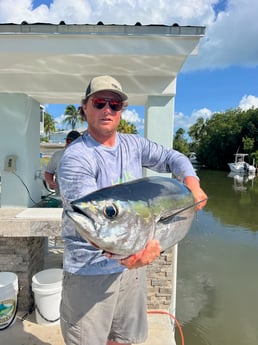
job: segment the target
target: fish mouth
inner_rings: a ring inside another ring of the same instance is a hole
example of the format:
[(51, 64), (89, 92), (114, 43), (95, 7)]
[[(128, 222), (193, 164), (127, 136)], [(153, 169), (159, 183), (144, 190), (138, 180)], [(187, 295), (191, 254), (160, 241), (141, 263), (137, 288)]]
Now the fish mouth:
[(82, 238), (96, 248), (99, 249), (98, 245), (95, 244), (94, 239), (92, 236), (92, 232), (94, 232), (94, 224), (91, 219), (78, 209), (80, 211), (65, 211), (66, 215), (76, 224), (76, 229)]
[(82, 228), (80, 229), (86, 230), (87, 228), (94, 229), (94, 222), (92, 218), (90, 217), (84, 212), (79, 208), (73, 205), (72, 204), (73, 211), (67, 210), (65, 212), (68, 217), (77, 224), (77, 227)]
[(73, 211), (77, 213), (81, 214), (89, 218), (87, 215), (87, 214), (84, 213), (80, 208), (75, 205), (72, 205)]
[(70, 210), (66, 210), (65, 213), (68, 217), (70, 219), (75, 223), (76, 227), (77, 230), (82, 237), (87, 241), (89, 241), (94, 242), (94, 240), (92, 237), (93, 234), (97, 233), (97, 229), (95, 227), (95, 223), (93, 219), (92, 219), (84, 213), (79, 209), (77, 211), (77, 209), (72, 211)]
[[(92, 229), (92, 226), (95, 230), (98, 229), (98, 218), (96, 217), (92, 214), (89, 215), (87, 212), (87, 209), (81, 210), (83, 209), (79, 207), (73, 204), (72, 203), (73, 212), (70, 213), (74, 213), (75, 216), (77, 213), (78, 217), (80, 215), (84, 217), (84, 222), (82, 223), (87, 223)], [(73, 218), (75, 218), (74, 216)], [(82, 218), (81, 216), (80, 218)]]

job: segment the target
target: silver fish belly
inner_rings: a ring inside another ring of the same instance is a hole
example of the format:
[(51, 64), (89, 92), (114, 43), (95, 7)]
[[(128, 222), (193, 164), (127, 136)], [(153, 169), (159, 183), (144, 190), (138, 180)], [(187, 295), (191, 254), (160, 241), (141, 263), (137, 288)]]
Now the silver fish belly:
[(76, 228), (82, 238), (104, 251), (114, 254), (118, 257), (122, 258), (133, 254), (144, 248), (149, 240), (154, 239), (159, 240), (162, 251), (174, 245), (184, 238), (190, 229), (195, 213), (195, 204), (193, 196), (190, 190), (182, 183), (175, 179), (166, 177), (154, 176), (143, 178), (101, 189), (89, 194), (84, 197), (70, 203), (74, 211), (65, 211), (69, 218), (76, 224)]

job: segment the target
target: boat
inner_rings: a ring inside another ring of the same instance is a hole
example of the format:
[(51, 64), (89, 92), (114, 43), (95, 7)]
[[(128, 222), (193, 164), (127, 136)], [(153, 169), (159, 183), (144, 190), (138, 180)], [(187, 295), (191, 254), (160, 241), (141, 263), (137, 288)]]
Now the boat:
[(228, 163), (231, 172), (243, 174), (255, 174), (256, 172), (256, 167), (253, 165), (251, 165), (245, 161), (245, 157), (249, 155), (248, 154), (240, 153), (236, 153), (235, 155), (234, 153), (235, 159), (235, 161), (231, 163)]
[(200, 163), (197, 159), (197, 156), (195, 152), (190, 152), (189, 157), (188, 157), (191, 163), (195, 169), (196, 171), (197, 169), (198, 168), (202, 168), (200, 167), (204, 168), (205, 166), (205, 165)]
[(190, 160), (192, 164), (197, 164), (195, 165), (199, 164), (197, 159), (196, 154), (195, 152), (190, 152), (189, 159)]

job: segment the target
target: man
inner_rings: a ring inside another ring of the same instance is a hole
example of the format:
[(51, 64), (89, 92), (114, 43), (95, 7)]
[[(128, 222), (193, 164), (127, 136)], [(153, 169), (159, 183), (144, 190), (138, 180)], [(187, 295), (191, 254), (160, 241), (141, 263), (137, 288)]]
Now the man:
[(55, 190), (55, 194), (56, 196), (60, 196), (60, 192), (58, 183), (57, 174), (57, 170), (62, 156), (66, 147), (72, 142), (80, 136), (79, 132), (74, 130), (69, 132), (65, 140), (66, 140), (65, 148), (57, 151), (53, 154), (46, 168), (45, 173), (45, 180), (50, 188), (50, 189)]
[[(160, 247), (158, 241), (151, 240), (143, 251), (119, 261), (103, 255), (101, 250), (97, 249), (82, 239), (76, 230), (75, 226), (64, 212), (62, 233), (65, 245), (64, 256), (64, 273), (61, 305), (60, 310), (62, 332), (66, 345), (127, 345), (145, 342), (147, 335), (146, 285), (145, 265), (156, 259), (160, 254)], [(184, 183), (191, 189), (196, 201), (206, 200), (207, 196), (200, 187), (199, 181), (189, 160), (183, 155), (175, 150), (167, 149), (145, 138), (131, 134), (122, 134), (117, 132), (123, 108), (127, 105), (127, 97), (118, 81), (110, 76), (100, 76), (92, 79), (87, 88), (85, 97), (82, 101), (81, 112), (88, 123), (88, 130), (71, 146), (67, 148), (62, 158), (59, 169), (59, 180), (64, 210), (71, 209), (70, 202), (100, 188), (142, 177), (142, 166), (160, 172), (170, 172), (183, 178)], [(197, 206), (200, 210), (207, 202), (203, 201)]]

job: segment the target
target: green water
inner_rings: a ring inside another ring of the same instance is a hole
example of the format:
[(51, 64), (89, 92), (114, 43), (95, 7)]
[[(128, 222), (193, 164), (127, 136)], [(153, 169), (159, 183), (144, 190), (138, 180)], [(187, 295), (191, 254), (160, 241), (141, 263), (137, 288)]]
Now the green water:
[[(177, 301), (176, 315), (182, 325), (185, 339), (185, 345), (258, 345), (258, 177), (251, 181), (242, 183), (238, 180), (228, 176), (228, 172), (219, 172), (200, 170), (198, 174), (202, 180), (202, 185), (209, 197), (208, 203), (204, 210), (200, 211), (188, 235), (179, 245), (178, 264)], [(178, 332), (176, 338), (177, 344), (181, 344)]]

